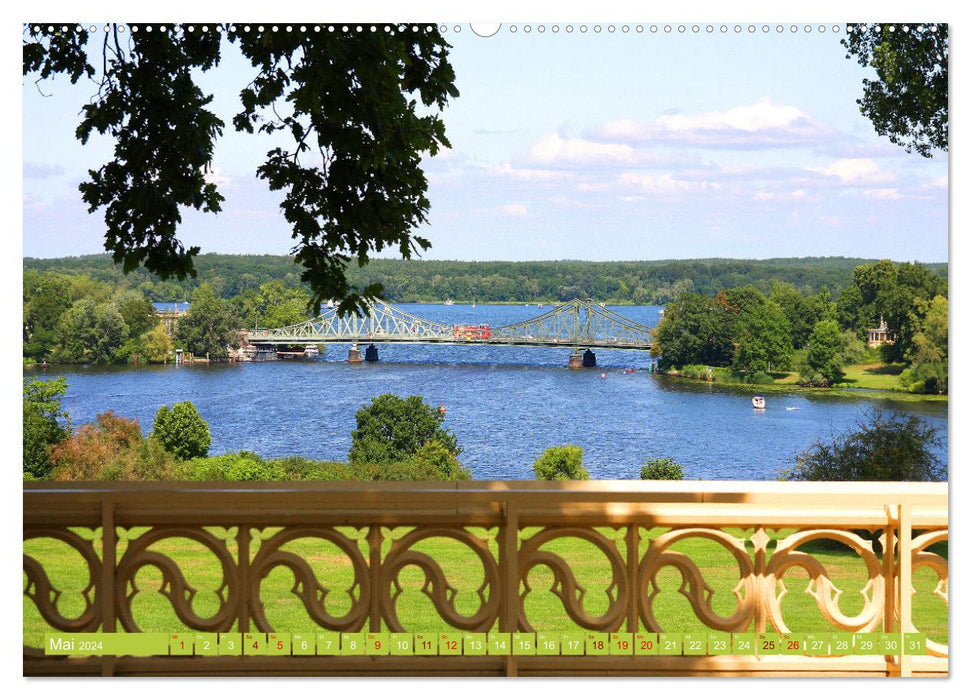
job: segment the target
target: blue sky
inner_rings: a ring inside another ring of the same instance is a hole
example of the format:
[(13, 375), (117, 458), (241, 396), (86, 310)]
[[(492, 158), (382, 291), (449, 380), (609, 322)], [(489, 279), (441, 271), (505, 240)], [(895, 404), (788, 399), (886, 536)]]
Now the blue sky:
[[(492, 38), (475, 37), (467, 25), (446, 31), (460, 94), (442, 114), (453, 148), (425, 161), (431, 205), (430, 222), (420, 233), (433, 242), (426, 258), (476, 260), (569, 259), (614, 260), (710, 257), (847, 256), (938, 261), (948, 260), (947, 154), (922, 159), (878, 136), (856, 105), (866, 70), (847, 58), (831, 23), (825, 32), (769, 28), (706, 31), (706, 24), (665, 33), (663, 25), (607, 24), (552, 28), (508, 23)], [(88, 214), (76, 188), (87, 171), (111, 156), (110, 139), (101, 138), (83, 147), (73, 137), (78, 111), (94, 87), (57, 80), (23, 86), (23, 251), (28, 256), (46, 257), (102, 252), (103, 214)], [(214, 108), (229, 126), (215, 151), (212, 176), (227, 200), (219, 216), (186, 212), (181, 239), (208, 252), (287, 253), (293, 245), (275, 195), (253, 174), (271, 142), (231, 130), (239, 89), (252, 78), (252, 70), (228, 46), (221, 67), (200, 79), (215, 96)]]

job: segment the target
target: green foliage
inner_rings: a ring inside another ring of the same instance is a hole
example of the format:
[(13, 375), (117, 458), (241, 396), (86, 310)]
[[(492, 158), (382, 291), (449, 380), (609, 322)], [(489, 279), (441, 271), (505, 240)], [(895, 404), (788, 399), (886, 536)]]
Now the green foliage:
[(658, 364), (662, 370), (675, 366), (692, 365), (725, 365), (731, 362), (733, 350), (731, 330), (731, 312), (725, 305), (703, 295), (690, 293), (683, 295), (666, 307), (664, 316), (653, 332), (654, 347), (651, 352), (652, 356), (660, 357)]
[(901, 374), (901, 383), (912, 392), (921, 393), (948, 393), (948, 300), (944, 297), (938, 296), (929, 302), (918, 300), (915, 311), (917, 331), (914, 336), (908, 359), (912, 362), (912, 366)]
[(896, 413), (885, 414), (879, 407), (870, 411), (865, 422), (861, 421), (855, 430), (834, 437), (831, 443), (817, 442), (808, 450), (797, 456), (795, 466), (782, 472), (781, 478), (792, 480), (832, 481), (942, 481), (947, 479), (947, 466), (941, 464), (933, 448), (938, 444), (939, 438), (936, 429), (915, 416)]
[(684, 477), (683, 466), (679, 463), (670, 458), (654, 458), (649, 460), (641, 467), (640, 478), (644, 480), (682, 480)]
[(138, 355), (142, 362), (162, 363), (174, 354), (174, 346), (171, 338), (166, 331), (163, 324), (160, 323), (141, 335), (138, 339), (133, 352)]
[(205, 282), (193, 292), (191, 305), (187, 314), (180, 319), (176, 335), (176, 344), (199, 357), (207, 356), (211, 359), (224, 359), (228, 357), (229, 348), (239, 348), (238, 320), (227, 303), (216, 297), (210, 285)]
[(161, 406), (155, 416), (151, 437), (159, 441), (165, 448), (179, 459), (184, 460), (206, 456), (211, 442), (211, 437), (208, 424), (199, 414), (194, 405), (189, 400), (175, 404), (171, 409), (166, 405)]
[(843, 377), (844, 355), (844, 338), (840, 331), (838, 324), (835, 320), (824, 320), (816, 324), (810, 337), (804, 365), (800, 369), (800, 383), (812, 386), (831, 386), (841, 381)]
[(51, 449), (52, 479), (72, 481), (83, 480), (124, 480), (139, 481), (172, 479), (176, 473), (176, 460), (157, 440), (143, 438), (138, 421), (121, 418), (110, 412), (99, 415), (95, 423), (87, 424)]
[(272, 191), (285, 192), (281, 206), (296, 241), (296, 260), (304, 266), (303, 279), (310, 285), (314, 302), (336, 297), (347, 311), (382, 292), (378, 284), (358, 289), (349, 284), (345, 272), (353, 255), (361, 266), (375, 253), (392, 246), (405, 258), (431, 244), (411, 232), (428, 220), (427, 182), (420, 165), (423, 157), (449, 145), (439, 113), (457, 93), (454, 72), (446, 57), (449, 46), (436, 28), (427, 32), (244, 32), (241, 26), (195, 25), (195, 32), (150, 32), (134, 24), (124, 42), (113, 41), (111, 50), (90, 49), (87, 30), (48, 33), (45, 26), (24, 28), (23, 74), (42, 78), (63, 72), (75, 83), (84, 76), (96, 80), (100, 89), (84, 107), (76, 136), (85, 144), (95, 131), (114, 139), (113, 160), (93, 171), (80, 188), (91, 212), (105, 208), (106, 248), (127, 272), (141, 266), (163, 278), (195, 276), (198, 247), (185, 248), (176, 235), (185, 208), (217, 213), (224, 198), (206, 176), (223, 123), (208, 107), (214, 98), (195, 83), (200, 73), (217, 67), (226, 44), (236, 45), (257, 73), (241, 87), (242, 111), (232, 120), (237, 131), (274, 135), (276, 145), (291, 139), (291, 145), (273, 147), (256, 171)]
[[(431, 260), (401, 260), (376, 258), (363, 268), (353, 266), (347, 270), (348, 279), (353, 286), (381, 283), (388, 299), (398, 302), (440, 301), (450, 298), (457, 301), (502, 302), (567, 301), (574, 298), (595, 298), (595, 281), (600, 278), (616, 303), (668, 304), (687, 292), (714, 296), (718, 291), (752, 283), (765, 294), (770, 292), (775, 281), (792, 284), (801, 294), (814, 298), (825, 288), (838, 292), (851, 285), (854, 268), (876, 261), (853, 258), (793, 258), (762, 260), (715, 260), (595, 262), (569, 261), (474, 262)], [(28, 274), (81, 275), (138, 291), (153, 301), (182, 301), (190, 298), (193, 290), (206, 282), (224, 299), (248, 295), (252, 303), (245, 312), (241, 305), (236, 308), (246, 326), (255, 325), (252, 302), (261, 286), (277, 279), (288, 290), (297, 290), (309, 300), (309, 288), (300, 279), (300, 268), (291, 256), (209, 254), (198, 255), (195, 264), (201, 271), (195, 279), (162, 281), (141, 268), (126, 274), (114, 266), (109, 255), (92, 255), (67, 258), (24, 260), (26, 295)], [(947, 264), (929, 264), (927, 269), (946, 277)], [(265, 326), (260, 312), (260, 326)]]
[(438, 410), (424, 403), (421, 396), (402, 397), (392, 394), (384, 394), (373, 399), (370, 405), (363, 406), (356, 414), (356, 429), (351, 432), (352, 442), (348, 458), (352, 464), (372, 463), (380, 465), (405, 461), (416, 455), (426, 443), (434, 442), (454, 457), (461, 453), (455, 435), (441, 426), (446, 416)]
[(534, 462), (534, 468), (537, 478), (550, 481), (559, 480), (584, 480), (589, 479), (589, 473), (584, 467), (582, 461), (583, 451), (581, 447), (572, 445), (547, 448), (542, 455)]
[(887, 24), (854, 25), (841, 42), (848, 51), (847, 58), (855, 58), (861, 65), (876, 70), (876, 79), (863, 78), (863, 97), (857, 101), (863, 114), (872, 122), (877, 133), (888, 136), (891, 142), (902, 146), (909, 152), (913, 150), (925, 157), (931, 157), (933, 149), (948, 150), (948, 24), (908, 25), (907, 30)]
[(732, 363), (733, 372), (744, 378), (757, 372), (764, 373), (775, 369), (786, 369), (792, 357), (793, 348), (790, 324), (783, 312), (776, 303), (768, 300), (754, 289), (754, 294), (748, 294), (742, 303), (737, 319), (735, 336), (738, 345)]
[(60, 377), (47, 380), (33, 380), (26, 383), (23, 388), (23, 472), (34, 478), (45, 478), (50, 475), (52, 467), (49, 458), (50, 448), (70, 435), (70, 431), (67, 412), (62, 410), (61, 402), (68, 388), (66, 379)]
[(64, 362), (104, 364), (115, 361), (129, 333), (128, 326), (114, 304), (108, 303), (96, 304), (94, 300), (88, 297), (75, 302), (61, 317), (57, 330), (60, 341), (60, 350), (55, 353), (55, 359)]

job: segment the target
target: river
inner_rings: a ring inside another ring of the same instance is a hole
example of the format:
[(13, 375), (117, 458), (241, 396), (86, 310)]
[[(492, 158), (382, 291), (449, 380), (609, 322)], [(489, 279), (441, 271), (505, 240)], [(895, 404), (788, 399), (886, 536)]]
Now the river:
[[(459, 459), (480, 479), (533, 479), (532, 463), (547, 446), (580, 444), (591, 478), (636, 478), (646, 458), (671, 457), (684, 465), (686, 479), (772, 479), (815, 441), (855, 427), (875, 405), (917, 415), (938, 429), (942, 438), (939, 455), (947, 460), (947, 403), (879, 400), (866, 390), (838, 396), (796, 391), (768, 392), (766, 411), (753, 411), (750, 390), (656, 376), (646, 371), (650, 358), (643, 352), (597, 350), (597, 369), (568, 370), (569, 348), (518, 348), (499, 346), (379, 345), (379, 363), (347, 364), (347, 345), (330, 345), (319, 359), (187, 366), (52, 366), (46, 370), (25, 370), (25, 377), (64, 376), (70, 385), (64, 403), (75, 427), (108, 410), (138, 420), (147, 434), (158, 407), (190, 399), (209, 423), (213, 439), (211, 455), (247, 449), (266, 457), (295, 455), (346, 462), (356, 411), (379, 394), (420, 395), (431, 405), (446, 407), (445, 427), (455, 432), (464, 451)], [(527, 320), (551, 307), (483, 305), (398, 305), (404, 310), (439, 322), (501, 325)], [(660, 307), (617, 307), (612, 310), (647, 326), (656, 325)]]

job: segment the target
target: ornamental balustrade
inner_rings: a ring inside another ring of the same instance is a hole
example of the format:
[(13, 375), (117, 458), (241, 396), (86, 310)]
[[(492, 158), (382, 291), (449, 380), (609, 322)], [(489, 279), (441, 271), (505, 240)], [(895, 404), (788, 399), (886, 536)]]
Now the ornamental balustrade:
[[(947, 673), (946, 630), (929, 630), (923, 656), (533, 656), (85, 657), (45, 656), (36, 638), (44, 629), (68, 632), (433, 631), (679, 631), (678, 626), (727, 632), (925, 632), (913, 611), (917, 597), (947, 613), (947, 484), (590, 481), (564, 482), (475, 481), (440, 483), (351, 482), (187, 483), (24, 483), (25, 674), (88, 674), (640, 675), (938, 675)], [(174, 629), (162, 627), (157, 614), (146, 618), (141, 598), (157, 588)], [(790, 601), (798, 591), (785, 581), (803, 583), (811, 614), (794, 620)], [(425, 630), (414, 627), (418, 600), (426, 600)], [(846, 568), (856, 568), (857, 592), (845, 590)], [(271, 579), (285, 575), (284, 595), (268, 592)], [(66, 580), (74, 586), (75, 606), (65, 613)], [(304, 622), (278, 622), (288, 605)], [(73, 557), (75, 567), (66, 579), (62, 560)], [(45, 561), (56, 548), (61, 558), (56, 566)], [(208, 591), (197, 582), (204, 568)]]

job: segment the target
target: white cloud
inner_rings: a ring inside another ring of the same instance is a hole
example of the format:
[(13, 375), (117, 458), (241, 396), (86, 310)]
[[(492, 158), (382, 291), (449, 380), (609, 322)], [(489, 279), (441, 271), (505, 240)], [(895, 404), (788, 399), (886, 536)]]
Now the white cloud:
[(568, 137), (564, 138), (556, 134), (547, 134), (534, 143), (526, 154), (526, 158), (531, 162), (547, 165), (583, 165), (601, 163), (634, 163), (634, 149), (629, 145), (597, 142), (579, 138)]
[(512, 216), (524, 218), (530, 216), (526, 205), (517, 203), (500, 206), (499, 209), (502, 213)]
[(689, 181), (676, 179), (670, 174), (657, 176), (641, 173), (624, 173), (617, 180), (620, 185), (642, 193), (661, 195), (668, 195), (708, 189), (718, 189), (717, 183), (710, 183), (706, 181)]
[(755, 104), (696, 114), (670, 114), (661, 116), (651, 122), (640, 122), (629, 119), (609, 121), (594, 132), (596, 138), (607, 141), (648, 142), (673, 142), (687, 145), (736, 148), (787, 146), (821, 143), (832, 136), (832, 130), (815, 123), (806, 113), (793, 106), (775, 104), (768, 98), (760, 98)]
[(485, 172), (491, 176), (506, 176), (513, 177), (519, 180), (528, 181), (551, 181), (568, 179), (573, 177), (572, 173), (556, 170), (536, 168), (526, 168), (516, 167), (507, 162), (500, 164), (490, 164), (485, 167)]
[(894, 173), (883, 169), (873, 160), (868, 158), (857, 158), (853, 159), (839, 159), (826, 166), (814, 166), (806, 169), (826, 176), (838, 178), (842, 183), (851, 185), (862, 184), (876, 184), (894, 181), (896, 177)]
[(737, 107), (722, 112), (714, 111), (698, 115), (688, 115), (678, 114), (662, 116), (656, 120), (657, 124), (671, 131), (728, 130), (738, 130), (752, 133), (769, 129), (776, 129), (789, 126), (801, 120), (808, 120), (808, 115), (793, 106), (775, 105), (767, 98), (762, 98), (752, 105)]
[(869, 189), (864, 191), (865, 196), (872, 199), (891, 200), (896, 200), (903, 199), (904, 197), (897, 188), (879, 188), (875, 189)]
[(222, 169), (217, 166), (214, 166), (204, 172), (203, 178), (207, 183), (216, 185), (218, 187), (227, 188), (232, 186), (233, 181)]

